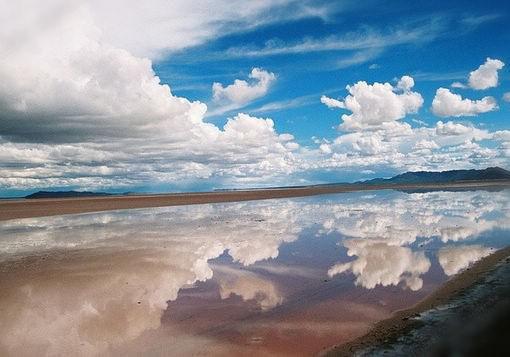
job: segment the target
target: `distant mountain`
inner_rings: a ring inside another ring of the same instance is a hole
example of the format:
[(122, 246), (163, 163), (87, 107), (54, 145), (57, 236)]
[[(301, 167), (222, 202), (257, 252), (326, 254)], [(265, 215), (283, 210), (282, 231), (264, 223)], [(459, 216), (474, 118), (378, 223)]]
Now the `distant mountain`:
[(479, 170), (454, 170), (438, 172), (418, 171), (420, 172), (407, 172), (388, 179), (378, 178), (357, 183), (368, 184), (411, 184), (434, 183), (442, 183), (458, 181), (476, 181), (499, 180), (510, 180), (510, 171), (497, 167), (488, 167), (490, 168)]
[(23, 198), (30, 199), (55, 198), (91, 197), (106, 196), (111, 196), (112, 194), (101, 192), (74, 191), (39, 191), (32, 194), (26, 196)]
[[(387, 179), (381, 178), (377, 178), (365, 181), (360, 181), (353, 183), (334, 183), (305, 186), (280, 187), (260, 188), (254, 188), (250, 190), (282, 189), (289, 188), (323, 187), (336, 186), (393, 184), (426, 184), (473, 181), (490, 181), (495, 180), (506, 181), (510, 181), (510, 171), (497, 167), (490, 167), (490, 168), (479, 170), (454, 170), (438, 172), (421, 171), (417, 172), (407, 172)], [(143, 193), (123, 192), (125, 193), (113, 193), (78, 191), (39, 191), (24, 197), (27, 199), (56, 198), (91, 197), (111, 196), (124, 195), (139, 195)], [(236, 191), (240, 189), (217, 189), (216, 192), (221, 192)]]

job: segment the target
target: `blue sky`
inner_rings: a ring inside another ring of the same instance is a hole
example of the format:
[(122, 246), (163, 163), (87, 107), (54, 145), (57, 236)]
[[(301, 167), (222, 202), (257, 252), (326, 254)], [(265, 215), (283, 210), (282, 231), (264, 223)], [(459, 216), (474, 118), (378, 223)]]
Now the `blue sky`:
[[(438, 86), (449, 87), (452, 82), (465, 80), (471, 70), (475, 69), (488, 57), (504, 60), (510, 56), (508, 24), (510, 5), (505, 2), (465, 1), (414, 3), (406, 1), (368, 2), (359, 5), (350, 5), (347, 11), (329, 15), (327, 19), (309, 19), (275, 24), (252, 31), (223, 37), (201, 46), (191, 48), (156, 62), (154, 66), (156, 73), (180, 95), (207, 103), (211, 101), (211, 82), (231, 83), (237, 78), (246, 78), (252, 67), (261, 67), (277, 74), (279, 79), (268, 95), (247, 106), (245, 111), (260, 114), (257, 110), (266, 104), (301, 99), (295, 107), (263, 112), (267, 116), (271, 117), (280, 131), (292, 133), (301, 142), (310, 141), (311, 135), (332, 138), (337, 134), (330, 129), (339, 124), (339, 113), (329, 110), (317, 100), (324, 93), (338, 98), (346, 95), (345, 86), (363, 80), (370, 82), (393, 82), (402, 75), (409, 74), (415, 78), (416, 88), (425, 97), (425, 106), (416, 117), (431, 125), (437, 121), (428, 109)], [(366, 56), (363, 50), (334, 50), (260, 56), (230, 56), (226, 53), (230, 49), (242, 46), (262, 49), (267, 41), (280, 41), (286, 44), (298, 43), (307, 37), (320, 40), (329, 37), (372, 32), (389, 36), (398, 29), (423, 32), (425, 38), (401, 44), (384, 46), (372, 51), (368, 48)], [(499, 111), (487, 113), (473, 120), (495, 129), (507, 129), (508, 105), (502, 104)], [(500, 85), (484, 93), (500, 98), (508, 87), (509, 73), (506, 67), (500, 74)], [(224, 123), (226, 115), (217, 115), (207, 119), (216, 123)], [(477, 91), (467, 89), (462, 91), (462, 95), (478, 97)], [(350, 60), (356, 59), (359, 54), (360, 62), (348, 64)], [(236, 114), (235, 110), (225, 114)]]
[[(5, 40), (0, 48), (6, 54), (0, 65), (0, 163), (0, 194), (9, 196), (40, 189), (81, 189), (115, 191), (159, 191), (206, 190), (215, 188), (305, 184), (356, 180), (396, 174), (408, 170), (438, 170), (458, 168), (481, 168), (493, 165), (509, 168), (510, 136), (508, 121), (510, 107), (509, 62), (510, 55), (509, 4), (503, 1), (432, 1), (416, 3), (405, 1), (324, 1), (266, 0), (255, 3), (219, 0), (189, 4), (184, 1), (119, 2), (77, 1), (67, 5), (65, 1), (53, 0), (44, 8), (35, 1), (23, 16), (6, 16), (0, 34)], [(5, 13), (20, 14), (19, 5), (11, 4)], [(327, 106), (321, 97), (337, 101)]]

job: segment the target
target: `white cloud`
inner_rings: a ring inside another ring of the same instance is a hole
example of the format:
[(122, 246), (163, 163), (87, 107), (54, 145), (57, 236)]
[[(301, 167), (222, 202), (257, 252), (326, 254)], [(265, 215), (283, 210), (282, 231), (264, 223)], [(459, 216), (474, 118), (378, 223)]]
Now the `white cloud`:
[(368, 54), (373, 54), (372, 58), (376, 56), (383, 48), (399, 45), (421, 42), (431, 41), (437, 37), (444, 31), (445, 25), (444, 20), (437, 18), (433, 18), (403, 25), (393, 28), (391, 31), (383, 32), (376, 29), (364, 27), (360, 30), (350, 32), (342, 36), (334, 35), (322, 38), (306, 38), (302, 40), (290, 43), (287, 43), (279, 39), (273, 39), (268, 41), (261, 47), (249, 46), (237, 47), (233, 47), (227, 50), (226, 54), (231, 57), (255, 57), (328, 51), (359, 51), (358, 56), (364, 57), (369, 61)]
[(466, 16), (460, 19), (460, 22), (469, 27), (475, 28), (483, 24), (497, 20), (504, 16), (504, 15), (496, 13), (492, 13), (494, 14), (487, 14), (476, 16)]
[[(158, 58), (168, 52), (173, 52), (201, 44), (218, 37), (241, 31), (245, 31), (274, 22), (313, 17), (318, 18), (324, 18), (333, 10), (333, 6), (313, 4), (309, 1), (281, 0), (264, 0), (247, 3), (241, 0), (218, 0), (194, 2), (195, 1), (174, 0), (170, 2), (162, 0), (152, 0), (149, 7), (135, 0), (112, 0), (108, 1), (94, 0), (89, 1), (81, 0), (72, 3), (89, 7), (98, 25), (102, 30), (105, 40), (117, 47), (123, 48), (138, 56), (147, 56), (151, 58)], [(69, 7), (69, 2), (61, 2), (60, 9), (63, 3)]]
[(500, 70), (504, 67), (504, 63), (500, 60), (496, 59), (487, 58), (485, 63), (479, 66), (479, 68), (471, 72), (469, 76), (469, 86), (474, 89), (482, 90), (498, 86), (498, 70)]
[(232, 105), (237, 108), (244, 106), (254, 100), (266, 95), (270, 87), (276, 79), (275, 73), (268, 72), (259, 68), (253, 68), (248, 78), (255, 80), (251, 84), (244, 80), (236, 79), (233, 84), (223, 87), (221, 83), (214, 83), (212, 87), (213, 99), (217, 102), (227, 105)]
[[(473, 127), (461, 135), (444, 135), (443, 129), (412, 128), (399, 120), (419, 110), (423, 102), (421, 94), (411, 91), (415, 82), (405, 75), (398, 84), (359, 82), (348, 88), (349, 94), (344, 102), (323, 96), (320, 100), (333, 107), (344, 107), (353, 113), (343, 115), (342, 129), (355, 132), (326, 143), (319, 140), (316, 148), (301, 148), (289, 135), (278, 133), (272, 120), (234, 113), (223, 128), (203, 120), (210, 112), (205, 104), (174, 95), (171, 86), (161, 84), (146, 56), (156, 58), (166, 51), (175, 51), (202, 43), (212, 38), (274, 21), (302, 16), (323, 16), (314, 8), (291, 0), (263, 1), (248, 5), (236, 0), (225, 6), (225, 0), (215, 0), (200, 5), (181, 1), (152, 3), (150, 9), (137, 3), (64, 1), (55, 0), (41, 6), (33, 1), (5, 3), (0, 31), (0, 98), (0, 186), (4, 189), (31, 189), (43, 187), (67, 187), (97, 190), (105, 188), (140, 187), (147, 183), (162, 187), (170, 182), (190, 188), (192, 180), (208, 180), (209, 187), (296, 184), (303, 178), (298, 175), (307, 170), (328, 170), (346, 167), (376, 170), (383, 168), (392, 170), (454, 168), (463, 164), (470, 167), (504, 164), (510, 149), (508, 142), (500, 140), (497, 148), (483, 146), (479, 138), (490, 138), (490, 133)], [(226, 107), (243, 105), (267, 92), (275, 76), (263, 70), (253, 70), (249, 81), (238, 80), (229, 86), (217, 86), (219, 98), (229, 103), (214, 109), (224, 111)], [(331, 47), (362, 51), (368, 48), (413, 42), (428, 26), (421, 26), (415, 34), (399, 28), (390, 33), (382, 34), (368, 30), (363, 35), (329, 38)], [(258, 109), (262, 111), (301, 105), (312, 99), (303, 97), (299, 100), (271, 103)], [(294, 45), (296, 51), (319, 49), (321, 44), (310, 40)], [(285, 14), (292, 5), (304, 10), (301, 14)], [(273, 43), (267, 49), (276, 50), (283, 46)]]
[(320, 99), (321, 103), (325, 104), (328, 108), (345, 108), (345, 106), (343, 102), (333, 98), (330, 98), (324, 95), (322, 95)]
[[(4, 188), (29, 188), (55, 186), (69, 186), (81, 188), (136, 185), (141, 182), (183, 182), (189, 179), (210, 179), (226, 177), (233, 180), (250, 176), (269, 179), (275, 172), (288, 173), (293, 159), (291, 152), (299, 147), (289, 140), (281, 140), (271, 121), (243, 115), (234, 116), (222, 129), (203, 120), (207, 110), (206, 104), (175, 96), (168, 85), (163, 85), (155, 74), (150, 60), (138, 57), (125, 50), (106, 42), (94, 11), (90, 6), (72, 4), (61, 8), (59, 2), (48, 4), (48, 14), (45, 7), (35, 6), (20, 19), (16, 16), (6, 17), (1, 31), (0, 52), (7, 54), (0, 59), (0, 151), (9, 167), (4, 166), (0, 170), (0, 186)], [(226, 89), (232, 98), (242, 101), (265, 92), (275, 75), (255, 68), (251, 75), (259, 82), (253, 86), (247, 86), (243, 95), (237, 97)], [(11, 4), (9, 11), (14, 11), (17, 7)], [(24, 41), (16, 41), (22, 36)]]
[(438, 121), (436, 124), (436, 132), (438, 135), (445, 136), (453, 136), (466, 134), (472, 132), (473, 128), (457, 123), (455, 123), (450, 121), (446, 123), (441, 122), (443, 121)]
[(501, 130), (503, 131), (498, 131), (494, 132), (493, 138), (497, 140), (510, 141), (510, 130)]
[(337, 69), (341, 69), (365, 63), (377, 57), (383, 52), (383, 48), (370, 48), (361, 50), (351, 53), (347, 56), (345, 56), (337, 61), (335, 67)]
[(432, 110), (435, 115), (442, 117), (447, 117), (474, 116), (478, 114), (493, 111), (498, 109), (497, 103), (493, 97), (487, 96), (479, 100), (463, 99), (460, 95), (452, 93), (448, 88), (438, 88), (432, 103)]
[(255, 114), (257, 113), (283, 111), (281, 110), (287, 109), (307, 106), (312, 104), (316, 104), (316, 100), (317, 96), (316, 94), (307, 95), (293, 98), (294, 99), (283, 100), (271, 102), (264, 104), (259, 107), (254, 108), (250, 108), (250, 113)]
[(460, 82), (453, 82), (450, 86), (453, 88), (458, 88), (463, 89), (468, 87), (464, 84)]
[(238, 184), (246, 178), (261, 182), (275, 180), (277, 175), (286, 176), (295, 169), (293, 151), (299, 149), (291, 134), (278, 134), (271, 119), (256, 118), (241, 113), (227, 121), (222, 130), (211, 130), (210, 137), (196, 135), (191, 128), (189, 140), (176, 142), (155, 138), (149, 141), (142, 139), (120, 139), (108, 144), (98, 143), (48, 144), (0, 143), (0, 158), (5, 165), (0, 170), (0, 185), (6, 188), (25, 188), (59, 186), (90, 188), (133, 186), (143, 182), (162, 183), (204, 179), (213, 180), (227, 180), (231, 185)]
[(506, 92), (505, 94), (504, 92), (503, 99), (506, 102), (510, 102), (510, 92)]
[[(109, 137), (134, 137), (149, 134), (171, 137), (174, 141), (187, 134), (192, 126), (200, 127), (204, 131), (215, 130), (200, 123), (206, 107), (202, 104), (173, 96), (169, 86), (160, 84), (153, 71), (149, 60), (137, 57), (122, 49), (114, 47), (101, 40), (101, 33), (87, 7), (71, 7), (53, 16), (57, 18), (38, 35), (29, 34), (22, 45), (6, 41), (0, 44), (3, 52), (9, 54), (0, 58), (0, 77), (2, 81), (0, 88), (0, 104), (2, 112), (0, 135), (18, 140), (53, 142), (57, 141), (74, 142), (98, 136)], [(45, 21), (45, 14), (40, 6), (34, 6), (34, 24)], [(20, 26), (16, 19), (13, 26)]]
[(397, 88), (405, 92), (409, 92), (414, 87), (415, 83), (413, 78), (409, 76), (405, 75), (401, 77), (401, 78), (397, 83)]
[(364, 81), (360, 81), (351, 86), (345, 88), (350, 92), (343, 102), (338, 101), (334, 102), (330, 98), (323, 96), (320, 101), (331, 107), (345, 108), (353, 113), (349, 115), (345, 114), (342, 117), (343, 122), (339, 128), (350, 131), (379, 127), (385, 123), (393, 122), (403, 118), (408, 114), (416, 113), (423, 104), (423, 99), (420, 94), (411, 90), (414, 85), (414, 80), (408, 76), (403, 76), (395, 87), (388, 83), (377, 83), (369, 84)]
[[(495, 140), (505, 135), (478, 128), (470, 124), (450, 121), (446, 122), (439, 121), (434, 127), (412, 127), (408, 124), (395, 121), (383, 123), (379, 126), (340, 135), (331, 142), (324, 143), (319, 140), (316, 145), (325, 145), (319, 147), (314, 156), (308, 153), (306, 167), (318, 170), (323, 169), (330, 170), (334, 168), (355, 172), (365, 169), (369, 169), (374, 171), (387, 170), (396, 172), (428, 170), (436, 171), (454, 169), (476, 168), (491, 166), (505, 166), (508, 150), (506, 141), (501, 141), (500, 145), (495, 147), (491, 144), (487, 144), (484, 140)], [(313, 165), (308, 162), (313, 161)]]
[(413, 149), (418, 150), (424, 150), (422, 149), (429, 150), (438, 149), (439, 147), (439, 145), (433, 140), (428, 140), (425, 139), (417, 141), (413, 148)]
[(330, 154), (332, 151), (330, 145), (329, 145), (325, 143), (321, 144), (320, 144), (319, 148), (323, 153)]

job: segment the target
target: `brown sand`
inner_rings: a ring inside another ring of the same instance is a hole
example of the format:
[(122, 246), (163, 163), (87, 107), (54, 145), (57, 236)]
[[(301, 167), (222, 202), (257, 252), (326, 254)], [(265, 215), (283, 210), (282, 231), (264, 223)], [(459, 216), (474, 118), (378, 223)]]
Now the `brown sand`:
[(462, 189), (468, 188), (475, 189), (488, 189), (502, 187), (510, 187), (510, 181), (472, 181), (468, 182), (461, 182), (437, 184), (395, 184), (373, 185), (355, 185), (343, 184), (327, 186), (313, 186), (290, 188), (283, 188), (193, 193), (119, 196), (74, 198), (40, 199), (0, 200), (0, 221), (4, 220), (92, 212), (126, 209), (212, 203), (296, 197), (347, 192), (388, 189), (411, 190)]
[(485, 275), (492, 271), (497, 264), (510, 256), (510, 246), (498, 251), (493, 254), (482, 259), (470, 268), (459, 274), (447, 282), (428, 297), (416, 305), (408, 309), (397, 311), (391, 318), (379, 322), (365, 335), (351, 342), (333, 347), (323, 355), (330, 356), (350, 356), (371, 346), (381, 345), (386, 341), (392, 340), (415, 327), (418, 323), (413, 317), (421, 313), (432, 309), (447, 303), (454, 297), (477, 282)]

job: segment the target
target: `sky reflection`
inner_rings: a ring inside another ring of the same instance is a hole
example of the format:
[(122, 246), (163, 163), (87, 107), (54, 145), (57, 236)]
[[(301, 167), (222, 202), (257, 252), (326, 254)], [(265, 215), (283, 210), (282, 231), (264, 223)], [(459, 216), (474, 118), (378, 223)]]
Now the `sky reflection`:
[[(205, 349), (212, 354), (239, 353), (312, 353), (327, 345), (352, 338), (364, 332), (374, 322), (388, 316), (394, 309), (403, 308), (421, 299), (445, 280), (496, 249), (507, 245), (510, 220), (509, 194), (507, 190), (496, 192), (485, 191), (408, 193), (389, 191), (343, 194), (292, 199), (133, 210), (6, 221), (0, 224), (0, 310), (0, 352), (5, 355), (44, 354), (76, 354), (80, 355), (148, 352), (166, 354), (170, 345), (174, 354), (187, 354)], [(309, 351), (299, 345), (306, 342)]]

